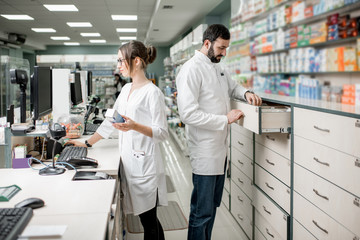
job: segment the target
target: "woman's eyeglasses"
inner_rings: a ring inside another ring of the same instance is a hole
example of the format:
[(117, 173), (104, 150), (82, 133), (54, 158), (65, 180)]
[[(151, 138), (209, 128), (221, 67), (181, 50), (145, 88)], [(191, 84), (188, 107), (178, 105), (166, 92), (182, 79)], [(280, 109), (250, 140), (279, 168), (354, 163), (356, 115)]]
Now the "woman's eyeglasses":
[(117, 59), (117, 61), (121, 66), (122, 64), (123, 63), (127, 60), (123, 59)]

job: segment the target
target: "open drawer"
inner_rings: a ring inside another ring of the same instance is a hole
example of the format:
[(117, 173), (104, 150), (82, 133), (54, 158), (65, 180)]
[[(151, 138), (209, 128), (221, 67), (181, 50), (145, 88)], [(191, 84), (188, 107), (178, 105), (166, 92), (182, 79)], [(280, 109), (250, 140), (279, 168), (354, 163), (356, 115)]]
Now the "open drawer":
[(281, 105), (277, 105), (272, 103), (264, 102), (262, 106), (257, 106), (251, 105), (246, 102), (238, 100), (232, 99), (231, 102), (231, 109), (239, 109), (244, 112), (244, 117), (237, 121), (239, 125), (257, 134), (268, 133), (276, 133), (274, 132), (286, 133), (290, 132), (291, 128), (291, 108), (287, 106)]

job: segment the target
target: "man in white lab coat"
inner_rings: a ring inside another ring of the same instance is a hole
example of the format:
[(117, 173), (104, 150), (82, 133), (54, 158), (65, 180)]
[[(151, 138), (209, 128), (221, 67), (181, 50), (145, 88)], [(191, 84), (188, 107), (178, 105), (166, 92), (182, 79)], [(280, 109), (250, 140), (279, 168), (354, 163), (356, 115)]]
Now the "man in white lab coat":
[(231, 79), (228, 71), (219, 63), (222, 57), (226, 55), (226, 50), (229, 46), (230, 40), (229, 30), (221, 24), (215, 24), (208, 27), (203, 36), (203, 44), (200, 51), (196, 51), (194, 56), (183, 65), (176, 79), (178, 93), (177, 102), (181, 120), (185, 123), (191, 162), (193, 173), (192, 178), (194, 187), (192, 192), (188, 234), (188, 239), (200, 240), (211, 239), (211, 234), (215, 218), (216, 208), (220, 206), (224, 184), (226, 165), (226, 157), (228, 146), (228, 131), (230, 124), (241, 118), (244, 114), (239, 110), (230, 108), (230, 98), (236, 98), (245, 100), (254, 105), (261, 105), (261, 98), (239, 85)]

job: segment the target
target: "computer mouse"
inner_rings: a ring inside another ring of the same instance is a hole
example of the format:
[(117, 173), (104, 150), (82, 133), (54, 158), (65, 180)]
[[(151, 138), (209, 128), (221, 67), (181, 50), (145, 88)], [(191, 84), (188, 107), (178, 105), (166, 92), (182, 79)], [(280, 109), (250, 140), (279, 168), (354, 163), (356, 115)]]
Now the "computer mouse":
[(16, 208), (31, 207), (29, 208), (36, 209), (42, 207), (46, 204), (45, 203), (42, 199), (38, 198), (28, 198), (16, 204), (15, 207)]
[(75, 167), (79, 168), (84, 167), (90, 167), (97, 168), (98, 166), (98, 161), (95, 159), (87, 157), (70, 157), (66, 162), (74, 166)]

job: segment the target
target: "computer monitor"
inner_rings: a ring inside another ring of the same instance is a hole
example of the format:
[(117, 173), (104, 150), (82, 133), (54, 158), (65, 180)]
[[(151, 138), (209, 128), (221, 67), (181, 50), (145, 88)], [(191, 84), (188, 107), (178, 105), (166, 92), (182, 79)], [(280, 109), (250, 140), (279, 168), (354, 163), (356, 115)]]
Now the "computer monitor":
[(71, 90), (71, 100), (73, 104), (73, 105), (77, 105), (83, 102), (82, 95), (81, 86), (80, 73), (76, 72), (74, 74), (74, 82), (70, 84)]
[(88, 93), (89, 98), (92, 94), (92, 71), (88, 71), (87, 73), (87, 77)]
[(31, 77), (31, 103), (33, 114), (33, 119), (36, 120), (43, 116), (44, 116), (52, 112), (53, 107), (52, 90), (52, 73), (50, 67), (43, 67), (35, 66), (33, 75)]

